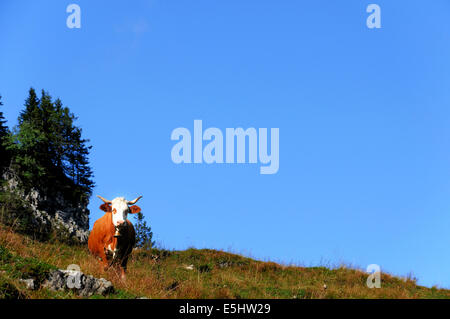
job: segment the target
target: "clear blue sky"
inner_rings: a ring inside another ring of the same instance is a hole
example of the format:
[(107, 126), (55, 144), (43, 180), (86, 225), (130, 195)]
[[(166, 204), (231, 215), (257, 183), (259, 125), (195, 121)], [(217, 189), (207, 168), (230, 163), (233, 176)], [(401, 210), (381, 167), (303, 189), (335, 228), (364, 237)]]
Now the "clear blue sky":
[[(79, 118), (78, 123), (93, 146), (91, 158), (97, 186), (93, 192), (108, 198), (145, 196), (139, 204), (153, 229), (156, 241), (168, 249), (183, 249), (191, 246), (229, 250), (262, 259), (308, 265), (350, 263), (363, 268), (370, 264), (379, 264), (384, 271), (399, 275), (414, 274), (422, 285), (450, 287), (450, 21), (448, 0), (418, 1), (206, 1), (85, 1), (4, 1), (0, 3), (0, 88), (10, 126), (14, 126), (29, 87), (48, 90), (54, 98), (59, 97)], [(280, 169), (276, 175), (259, 175), (259, 164), (177, 165), (171, 161), (171, 131), (179, 126), (193, 130), (193, 119), (202, 119), (204, 127), (280, 128)], [(82, 11), (82, 26), (80, 30), (66, 28), (66, 6), (71, 3), (79, 4)], [(382, 29), (366, 28), (366, 6), (376, 2), (381, 8)], [(91, 224), (102, 215), (99, 199), (91, 199)]]

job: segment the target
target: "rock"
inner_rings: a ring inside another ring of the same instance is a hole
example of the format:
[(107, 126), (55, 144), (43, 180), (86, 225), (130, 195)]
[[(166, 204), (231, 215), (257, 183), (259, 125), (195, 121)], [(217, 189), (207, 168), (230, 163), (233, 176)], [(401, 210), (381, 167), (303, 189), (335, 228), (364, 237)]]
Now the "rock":
[(86, 275), (82, 272), (70, 270), (52, 270), (49, 274), (42, 286), (51, 290), (56, 291), (71, 290), (80, 296), (87, 297), (94, 295), (106, 295), (114, 292), (114, 288), (111, 282), (103, 278), (98, 279), (90, 275)]
[(35, 282), (34, 279), (21, 279), (18, 281), (25, 283), (27, 289), (31, 290), (35, 290), (36, 288)]
[(226, 268), (231, 266), (233, 264), (230, 262), (221, 262), (218, 264), (219, 268)]
[(67, 282), (67, 278), (65, 278), (64, 273), (62, 270), (55, 270), (50, 272), (47, 278), (42, 285), (42, 287), (47, 288), (54, 291), (60, 291), (65, 289), (66, 287)]
[(40, 191), (36, 189), (32, 189), (26, 193), (20, 188), (18, 178), (14, 172), (10, 169), (5, 171), (2, 177), (6, 181), (4, 189), (14, 193), (24, 200), (32, 212), (31, 223), (35, 229), (41, 229), (47, 233), (53, 230), (57, 230), (67, 235), (68, 238), (72, 238), (81, 243), (87, 243), (89, 235), (89, 211), (87, 208), (88, 202), (80, 203), (75, 204), (65, 199), (61, 192), (55, 191)]

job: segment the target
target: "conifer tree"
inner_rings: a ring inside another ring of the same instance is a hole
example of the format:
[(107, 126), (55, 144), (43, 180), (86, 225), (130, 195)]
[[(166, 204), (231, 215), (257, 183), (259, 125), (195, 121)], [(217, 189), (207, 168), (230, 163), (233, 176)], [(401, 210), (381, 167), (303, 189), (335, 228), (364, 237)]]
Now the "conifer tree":
[(34, 122), (37, 117), (39, 105), (39, 100), (34, 89), (30, 87), (28, 97), (25, 101), (25, 110), (21, 111), (18, 121), (20, 126), (24, 121), (33, 122)]
[(86, 200), (90, 195), (94, 184), (92, 180), (93, 174), (88, 162), (89, 151), (91, 147), (86, 144), (90, 141), (82, 138), (82, 130), (74, 124), (76, 118), (67, 107), (64, 107), (60, 99), (53, 101), (48, 92), (42, 90), (41, 99), (37, 98), (35, 90), (31, 87), (28, 97), (25, 101), (25, 108), (20, 114), (17, 126), (10, 135), (8, 147), (13, 153), (13, 162), (25, 185), (42, 188), (57, 187), (69, 194), (73, 200)]
[[(8, 127), (6, 125), (6, 121), (4, 117), (4, 115), (1, 108), (0, 109), (0, 174), (4, 167), (8, 165), (9, 159), (9, 152), (7, 152), (5, 144), (7, 137), (9, 133)], [(1, 102), (2, 97), (0, 94), (0, 107), (4, 106), (3, 105), (2, 100)]]
[(146, 221), (144, 219), (142, 212), (139, 212), (136, 217), (135, 215), (136, 220), (135, 224), (136, 238), (136, 247), (141, 248), (147, 249), (151, 249), (155, 244), (155, 243), (156, 242), (152, 241), (153, 236), (153, 232), (151, 231), (151, 227), (147, 225)]
[[(6, 121), (4, 117), (4, 115), (1, 109), (0, 110), (0, 139), (3, 139), (8, 133), (8, 129), (6, 125)], [(0, 97), (0, 107), (4, 105), (3, 104), (1, 100), (2, 98), (1, 94)]]

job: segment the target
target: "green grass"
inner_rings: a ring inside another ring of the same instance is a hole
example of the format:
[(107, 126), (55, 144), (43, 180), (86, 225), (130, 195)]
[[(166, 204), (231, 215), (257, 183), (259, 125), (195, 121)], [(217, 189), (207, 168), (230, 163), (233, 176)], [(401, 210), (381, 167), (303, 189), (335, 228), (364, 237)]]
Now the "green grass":
[[(236, 254), (208, 249), (189, 249), (182, 251), (173, 251), (160, 249), (144, 250), (135, 250), (132, 255), (128, 264), (128, 278), (124, 282), (113, 271), (103, 272), (94, 257), (90, 255), (86, 246), (69, 245), (55, 241), (49, 242), (40, 242), (14, 232), (8, 228), (0, 226), (0, 298), (80, 298), (71, 292), (54, 292), (44, 289), (33, 291), (26, 290), (19, 278), (34, 278), (38, 281), (42, 281), (48, 271), (54, 268), (66, 269), (69, 264), (78, 264), (84, 273), (105, 278), (113, 282), (116, 292), (106, 298), (134, 298), (138, 297), (157, 298), (294, 298), (302, 299), (319, 298), (450, 298), (450, 290), (417, 286), (415, 279), (396, 277), (385, 273), (381, 274), (381, 289), (371, 289), (366, 286), (367, 274), (360, 270), (343, 266), (333, 268), (323, 267), (303, 267), (282, 265), (272, 262), (262, 262)], [(105, 298), (101, 296), (91, 296), (92, 299)], [(185, 268), (192, 265), (192, 270)]]

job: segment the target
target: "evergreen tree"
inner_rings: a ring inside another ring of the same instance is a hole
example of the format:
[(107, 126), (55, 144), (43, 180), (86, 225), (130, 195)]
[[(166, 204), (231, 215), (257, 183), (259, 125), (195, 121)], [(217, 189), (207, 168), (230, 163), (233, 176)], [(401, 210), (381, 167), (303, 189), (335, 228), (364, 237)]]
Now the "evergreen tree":
[(87, 146), (88, 140), (82, 138), (81, 129), (74, 124), (76, 118), (67, 107), (64, 107), (60, 99), (56, 99), (53, 103), (51, 96), (42, 89), (41, 99), (37, 99), (36, 93), (32, 87), (25, 102), (25, 109), (20, 114), (17, 126), (10, 135), (8, 147), (14, 154), (13, 163), (26, 187), (30, 186), (42, 188), (56, 187), (69, 194), (73, 200), (87, 200), (91, 194), (94, 184), (92, 180), (93, 175), (88, 160), (89, 151), (91, 147)]
[(147, 249), (151, 249), (155, 244), (155, 243), (156, 242), (152, 241), (153, 235), (153, 233), (150, 226), (147, 226), (147, 224), (142, 213), (140, 212), (135, 216), (136, 220), (135, 224), (136, 238), (136, 247), (141, 248)]
[(13, 159), (12, 163), (13, 167), (20, 177), (26, 188), (32, 185), (39, 187), (45, 185), (47, 181), (45, 180), (48, 175), (48, 163), (46, 163), (47, 155), (47, 146), (48, 136), (46, 136), (44, 129), (45, 123), (40, 106), (41, 101), (37, 98), (35, 90), (31, 87), (28, 98), (25, 101), (25, 110), (20, 113), (18, 120), (18, 126), (14, 127), (8, 143), (7, 148), (13, 153)]
[(94, 185), (92, 180), (93, 174), (92, 170), (89, 165), (88, 155), (92, 146), (87, 146), (88, 140), (81, 138), (82, 132), (81, 128), (76, 127), (72, 127), (71, 132), (67, 134), (68, 140), (68, 144), (67, 142), (68, 149), (65, 153), (65, 170), (66, 176), (70, 177), (73, 183), (79, 187), (80, 194), (85, 194), (86, 199), (91, 195), (91, 191)]
[[(9, 152), (7, 152), (5, 144), (7, 137), (9, 133), (8, 127), (6, 125), (6, 121), (4, 117), (3, 113), (0, 109), (0, 174), (4, 167), (8, 165), (9, 159)], [(1, 100), (2, 96), (0, 94), (0, 107), (4, 105), (3, 104)]]
[[(8, 129), (6, 125), (6, 121), (4, 117), (3, 113), (0, 109), (0, 139), (2, 139), (8, 135)], [(3, 104), (1, 100), (2, 98), (1, 94), (0, 97), (0, 106), (3, 106)]]
[(39, 109), (39, 105), (40, 101), (37, 97), (35, 90), (32, 88), (30, 88), (28, 97), (25, 101), (25, 110), (21, 111), (21, 112), (18, 119), (20, 126), (24, 121), (31, 122), (36, 122), (37, 116), (38, 118)]

